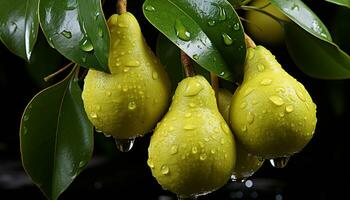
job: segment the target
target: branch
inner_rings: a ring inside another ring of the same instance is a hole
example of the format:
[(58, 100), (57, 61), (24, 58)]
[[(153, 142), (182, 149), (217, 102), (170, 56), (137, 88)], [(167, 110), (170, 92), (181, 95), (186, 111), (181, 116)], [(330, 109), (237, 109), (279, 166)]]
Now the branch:
[(185, 74), (186, 77), (191, 77), (196, 75), (193, 67), (191, 59), (186, 53), (181, 50), (181, 60)]

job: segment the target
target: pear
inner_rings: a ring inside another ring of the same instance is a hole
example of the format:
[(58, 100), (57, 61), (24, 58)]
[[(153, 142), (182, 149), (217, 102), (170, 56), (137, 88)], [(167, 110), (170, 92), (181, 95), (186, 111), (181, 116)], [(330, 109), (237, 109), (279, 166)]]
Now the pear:
[[(235, 181), (243, 181), (254, 174), (262, 165), (264, 163), (264, 159), (261, 158), (248, 152), (236, 141), (236, 164), (234, 169), (232, 173), (231, 179)], [(229, 123), (229, 119), (231, 102), (233, 94), (229, 91), (225, 89), (220, 88), (218, 92), (218, 102), (219, 110), (226, 122)]]
[(85, 110), (89, 119), (96, 128), (98, 130), (117, 139), (128, 139), (143, 135), (151, 130), (161, 118), (165, 112), (169, 104), (170, 90), (170, 81), (162, 65), (147, 45), (143, 37), (138, 23), (134, 16), (127, 12), (120, 15), (115, 14), (110, 17), (108, 21), (111, 37), (110, 43), (109, 62), (110, 74), (90, 69), (86, 77), (82, 96)]
[(149, 157), (147, 162), (154, 176), (163, 188), (167, 189), (175, 193), (180, 197), (192, 197), (208, 193), (217, 189), (224, 185), (229, 179), (235, 164), (236, 155), (234, 138), (227, 124), (223, 118), (219, 113), (214, 92), (210, 85), (204, 77), (198, 75), (186, 78), (179, 83), (174, 95), (173, 100), (168, 112), (157, 126), (152, 137), (148, 151)]
[(231, 102), (230, 119), (231, 126), (236, 135), (238, 141), (248, 152), (267, 159), (282, 157), (288, 157), (302, 150), (311, 139), (314, 133), (316, 122), (316, 107), (304, 86), (286, 72), (282, 68), (270, 51), (260, 45), (255, 48), (248, 48), (247, 56), (244, 68), (244, 78), (242, 83), (235, 92)]

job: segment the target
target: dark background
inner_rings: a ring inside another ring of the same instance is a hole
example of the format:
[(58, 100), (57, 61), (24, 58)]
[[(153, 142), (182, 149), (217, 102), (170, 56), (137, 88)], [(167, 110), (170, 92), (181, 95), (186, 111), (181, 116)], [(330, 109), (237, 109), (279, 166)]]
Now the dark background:
[[(348, 89), (350, 84), (350, 80), (330, 81), (314, 79), (303, 74), (290, 59), (285, 47), (270, 48), (287, 71), (305, 85), (317, 106), (318, 123), (314, 137), (302, 152), (292, 157), (286, 167), (282, 169), (276, 169), (271, 167), (267, 160), (264, 165), (247, 183), (229, 183), (221, 189), (200, 199), (311, 199), (348, 199), (350, 195), (348, 190), (350, 174), (348, 165), (349, 151), (348, 129), (349, 117), (349, 100)], [(0, 168), (0, 199), (18, 199), (28, 197), (32, 199), (44, 199), (42, 193), (33, 184), (23, 170), (20, 159), (19, 139), (18, 135), (20, 119), (25, 106), (38, 91), (50, 84), (42, 81), (43, 77), (53, 72), (58, 68), (68, 62), (56, 52), (48, 47), (42, 35), (40, 35), (36, 46), (31, 64), (27, 64), (21, 59), (17, 57), (0, 44)], [(146, 162), (150, 134), (143, 138), (137, 139), (135, 146), (129, 153), (119, 153), (116, 149), (112, 140), (99, 134), (95, 134), (95, 146), (94, 157), (85, 171), (81, 173), (60, 199), (74, 199), (78, 197), (82, 199), (136, 199), (167, 200), (176, 199), (173, 194), (163, 190), (152, 176)], [(313, 1), (309, 6), (317, 13), (330, 30), (334, 39), (345, 52), (350, 53), (349, 26), (350, 20), (349, 11), (322, 1)], [(133, 13), (139, 21), (145, 37), (153, 50), (158, 33), (146, 20), (142, 15), (141, 6), (143, 1), (129, 1), (129, 11)], [(105, 8), (107, 17), (114, 11), (113, 1), (106, 1)], [(347, 17), (348, 20), (341, 23), (336, 19)], [(51, 83), (63, 77), (57, 76)]]

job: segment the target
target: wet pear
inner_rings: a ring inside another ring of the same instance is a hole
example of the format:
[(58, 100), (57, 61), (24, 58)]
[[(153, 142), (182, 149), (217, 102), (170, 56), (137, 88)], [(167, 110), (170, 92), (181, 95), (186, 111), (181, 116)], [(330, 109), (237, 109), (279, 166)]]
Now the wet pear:
[(110, 74), (90, 69), (85, 79), (84, 89), (82, 94), (85, 110), (90, 120), (97, 129), (107, 135), (110, 135), (117, 139), (127, 139), (142, 135), (150, 131), (160, 119), (165, 112), (169, 104), (170, 88), (170, 81), (163, 67), (147, 45), (143, 37), (138, 23), (134, 16), (127, 12), (120, 15), (114, 14), (109, 18), (108, 23), (111, 38), (110, 43), (109, 62)]
[(217, 189), (224, 185), (229, 179), (235, 164), (236, 156), (234, 139), (229, 127), (223, 118), (219, 113), (214, 92), (210, 85), (204, 77), (200, 76), (195, 76), (186, 78), (180, 82), (175, 92), (172, 103), (168, 112), (157, 126), (153, 135), (148, 149), (149, 157), (147, 162), (152, 171), (153, 176), (155, 177), (162, 187), (177, 194), (180, 197), (192, 197), (208, 193)]
[[(264, 161), (265, 160), (248, 152), (236, 141), (236, 164), (234, 169), (232, 173), (231, 179), (235, 181), (242, 181), (251, 176), (261, 167)], [(218, 96), (218, 102), (219, 110), (226, 122), (230, 123), (229, 122), (230, 107), (233, 94), (229, 91), (225, 89), (219, 89)]]
[(231, 126), (236, 135), (238, 142), (249, 152), (267, 159), (281, 157), (288, 157), (295, 153), (299, 152), (311, 139), (314, 133), (316, 122), (316, 107), (307, 91), (302, 84), (285, 72), (270, 51), (261, 46), (254, 48), (248, 48), (247, 56), (245, 64), (243, 83), (239, 86), (235, 92), (231, 102), (230, 119)]

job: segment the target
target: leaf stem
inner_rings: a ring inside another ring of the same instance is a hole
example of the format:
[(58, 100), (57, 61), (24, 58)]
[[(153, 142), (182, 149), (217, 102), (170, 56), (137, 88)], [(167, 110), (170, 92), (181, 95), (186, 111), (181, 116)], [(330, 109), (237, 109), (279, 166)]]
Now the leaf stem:
[(117, 0), (117, 12), (118, 14), (122, 14), (127, 12), (127, 0)]
[(49, 76), (44, 77), (44, 81), (46, 82), (50, 80), (52, 78), (61, 73), (67, 69), (73, 64), (75, 63), (71, 62), (61, 68), (57, 71), (52, 74), (48, 75)]
[(216, 99), (218, 104), (219, 100), (219, 94), (218, 96), (219, 88), (219, 82), (218, 78), (216, 74), (212, 72), (210, 72), (211, 81), (211, 85), (215, 93)]
[(181, 50), (181, 60), (185, 74), (186, 77), (191, 77), (196, 75), (193, 67), (191, 59), (186, 53)]
[(245, 33), (244, 32), (245, 38), (245, 42), (247, 47), (250, 48), (256, 48), (256, 44), (255, 43), (250, 37), (251, 36), (249, 36)]

